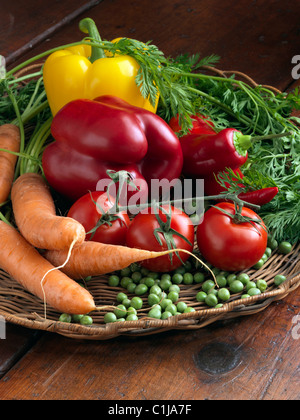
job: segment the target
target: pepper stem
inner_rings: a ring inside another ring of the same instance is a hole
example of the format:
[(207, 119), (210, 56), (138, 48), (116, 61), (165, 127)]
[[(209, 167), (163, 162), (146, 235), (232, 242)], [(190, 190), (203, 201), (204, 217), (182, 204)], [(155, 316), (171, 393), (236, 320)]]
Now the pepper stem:
[(247, 152), (247, 150), (251, 147), (253, 142), (257, 141), (287, 137), (291, 136), (294, 133), (290, 132), (286, 132), (277, 134), (273, 134), (262, 136), (257, 136), (253, 137), (249, 135), (243, 135), (243, 134), (239, 132), (235, 132), (234, 135), (233, 140), (235, 147), (237, 151), (240, 155), (245, 156)]
[[(79, 23), (79, 28), (83, 33), (87, 33), (89, 37), (99, 42), (102, 42), (99, 32), (95, 23), (91, 18), (83, 18)], [(107, 57), (106, 56), (102, 48), (93, 46), (91, 55), (90, 60), (92, 63), (98, 59), (103, 58)]]

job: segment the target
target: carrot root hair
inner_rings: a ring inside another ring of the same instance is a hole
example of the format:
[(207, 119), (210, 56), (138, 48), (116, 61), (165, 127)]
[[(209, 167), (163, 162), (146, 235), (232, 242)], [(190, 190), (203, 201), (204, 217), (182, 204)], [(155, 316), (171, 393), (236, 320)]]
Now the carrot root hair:
[(71, 256), (72, 251), (78, 239), (77, 237), (76, 239), (74, 239), (69, 248), (67, 257), (65, 261), (60, 266), (54, 267), (50, 269), (46, 272), (41, 280), (41, 286), (43, 295), (44, 309), (44, 316), (46, 320), (47, 318), (47, 309), (46, 296), (43, 284), (47, 275), (51, 272), (57, 270), (59, 270), (65, 266), (68, 262)]

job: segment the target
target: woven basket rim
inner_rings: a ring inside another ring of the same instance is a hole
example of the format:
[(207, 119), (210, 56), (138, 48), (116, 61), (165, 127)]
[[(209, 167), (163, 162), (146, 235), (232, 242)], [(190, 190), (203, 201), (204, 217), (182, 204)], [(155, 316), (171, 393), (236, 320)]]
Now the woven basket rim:
[[(59, 315), (56, 311), (50, 311), (50, 317), (45, 319), (42, 315), (44, 307), (44, 303), (34, 296), (27, 292), (4, 272), (0, 270), (0, 316), (4, 317), (6, 321), (15, 324), (31, 329), (52, 332), (74, 339), (93, 340), (105, 340), (120, 336), (143, 336), (173, 330), (192, 330), (199, 329), (218, 321), (257, 313), (266, 309), (271, 303), (282, 299), (297, 289), (300, 284), (300, 244), (295, 244), (291, 253), (287, 255), (278, 254), (274, 253), (267, 263), (268, 270), (265, 264), (262, 269), (249, 271), (250, 278), (264, 278), (272, 285), (272, 279), (276, 273), (287, 274), (287, 280), (279, 286), (258, 295), (242, 299), (238, 297), (228, 302), (224, 302), (221, 308), (197, 308), (194, 312), (186, 313), (171, 317), (165, 320), (151, 318), (144, 316), (137, 321), (118, 322), (107, 324), (95, 324), (88, 326), (72, 323), (65, 323), (57, 320)], [(238, 71), (227, 71), (208, 66), (202, 66), (202, 69), (225, 77), (235, 75), (243, 79), (252, 86), (258, 85), (250, 76)], [(14, 76), (19, 77), (27, 72), (41, 68), (43, 63), (37, 63), (21, 70)], [(93, 282), (107, 281), (107, 275), (93, 278)], [(261, 85), (277, 93), (281, 93), (278, 89), (267, 85)], [(30, 307), (31, 311), (24, 310), (23, 301)], [(276, 264), (275, 271), (269, 270), (272, 263)]]

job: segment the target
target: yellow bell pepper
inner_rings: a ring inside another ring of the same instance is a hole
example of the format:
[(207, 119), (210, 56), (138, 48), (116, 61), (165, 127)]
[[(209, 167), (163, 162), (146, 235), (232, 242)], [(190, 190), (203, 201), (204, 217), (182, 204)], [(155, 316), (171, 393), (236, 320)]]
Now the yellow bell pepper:
[[(151, 111), (155, 113), (157, 108), (158, 97), (154, 108), (149, 100), (143, 97), (138, 86), (136, 84), (135, 79), (140, 68), (138, 63), (133, 57), (126, 55), (116, 55), (112, 57), (108, 52), (106, 56), (102, 49), (82, 44), (52, 53), (45, 62), (43, 69), (44, 86), (53, 116), (66, 104), (71, 101), (77, 99), (94, 99), (99, 96), (106, 95), (111, 95), (116, 96), (126, 101), (132, 105), (140, 107)], [(87, 17), (80, 22), (80, 28), (94, 39), (101, 40), (94, 21)]]

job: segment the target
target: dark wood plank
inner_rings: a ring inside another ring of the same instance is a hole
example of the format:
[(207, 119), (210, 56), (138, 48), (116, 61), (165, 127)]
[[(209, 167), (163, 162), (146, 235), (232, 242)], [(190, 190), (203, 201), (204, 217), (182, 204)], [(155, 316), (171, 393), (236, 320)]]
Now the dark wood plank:
[(19, 57), (54, 33), (60, 28), (72, 21), (76, 17), (99, 3), (102, 0), (93, 0), (89, 1), (81, 0), (67, 0), (54, 2), (50, 0), (43, 0), (43, 3), (39, 0), (19, 0), (16, 2), (6, 2), (1, 6), (0, 27), (0, 53), (5, 56), (8, 65), (13, 62)]
[[(193, 0), (172, 2), (168, 1), (163, 2), (156, 0), (131, 0), (126, 2), (105, 0), (97, 6), (75, 19), (73, 24), (66, 25), (47, 38), (47, 42), (40, 44), (30, 55), (67, 43), (80, 40), (82, 35), (78, 28), (78, 22), (83, 17), (90, 17), (95, 20), (103, 39), (111, 39), (124, 36), (138, 39), (142, 41), (152, 40), (167, 56), (176, 56), (183, 53), (195, 53), (200, 52), (202, 56), (216, 54), (221, 57), (219, 67), (225, 70), (237, 70), (247, 73), (259, 83), (272, 85), (283, 90), (291, 83), (291, 73), (293, 66), (291, 62), (293, 56), (299, 53), (298, 42), (300, 30), (299, 20), (300, 4), (299, 0), (287, 0), (283, 3), (279, 0), (265, 0), (232, 2), (231, 0), (212, 0), (208, 2), (204, 0)], [(19, 35), (11, 34), (12, 41)]]
[[(117, 400), (140, 399), (283, 399), (288, 400), (299, 399), (299, 379), (298, 354), (299, 342), (293, 322), (300, 310), (299, 289), (283, 301), (276, 303), (259, 314), (211, 326), (198, 331), (174, 332), (134, 339), (120, 338), (103, 342), (88, 342), (76, 341), (52, 334), (46, 334), (32, 347), (31, 338), (35, 332), (13, 326), (6, 339), (1, 342), (0, 361), (3, 377), (0, 381), (0, 394), (2, 399), (113, 399)], [(11, 57), (11, 65), (17, 56), (12, 54), (25, 45), (19, 61), (52, 47), (82, 39), (77, 24), (82, 17), (91, 16), (97, 23), (103, 38), (111, 39), (122, 35), (146, 41), (151, 40), (167, 55), (201, 52), (202, 56), (217, 54), (221, 56), (219, 68), (245, 71), (258, 82), (271, 84), (281, 89), (291, 85), (292, 57), (298, 53), (299, 21), (299, 0), (259, 0), (251, 2), (244, 0), (238, 2), (211, 0), (164, 1), (142, 0), (104, 0), (94, 7), (75, 16), (70, 14), (83, 2), (54, 2), (39, 2), (39, 10), (33, 19), (29, 13), (19, 25), (15, 25), (6, 39), (7, 30), (1, 29), (1, 53)], [(9, 13), (16, 12), (20, 18), (25, 9), (20, 7), (21, 0), (16, 7), (13, 1), (5, 10)], [(34, 47), (24, 54), (35, 39)], [(7, 23), (2, 12), (0, 20)], [(37, 14), (39, 22), (33, 26)], [(27, 0), (26, 5), (35, 3)]]
[(45, 399), (126, 400), (202, 400), (206, 399), (219, 400), (296, 400), (300, 399), (298, 361), (298, 348), (299, 344), (293, 319), (299, 310), (300, 294), (296, 294), (274, 304), (264, 311), (257, 314), (216, 324), (197, 331), (171, 332), (137, 338), (121, 338), (100, 342), (85, 342), (48, 334), (43, 337), (31, 351), (0, 380), (0, 394), (2, 399), (41, 400)]
[(36, 331), (32, 330), (28, 330), (19, 326), (7, 323), (4, 323), (1, 317), (1, 332), (3, 333), (3, 337), (1, 334), (0, 368), (0, 377), (2, 377), (34, 344), (41, 336), (41, 332)]

